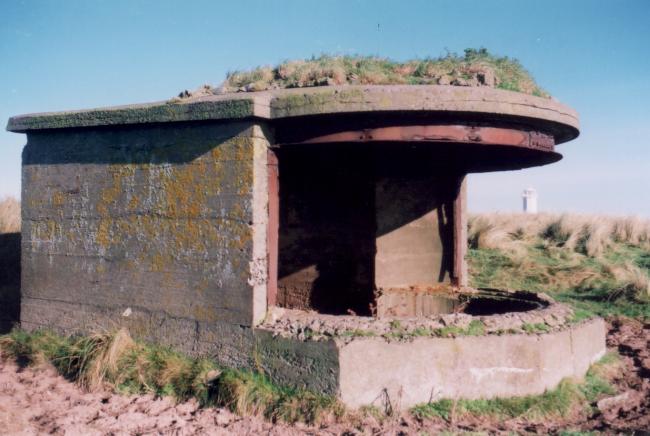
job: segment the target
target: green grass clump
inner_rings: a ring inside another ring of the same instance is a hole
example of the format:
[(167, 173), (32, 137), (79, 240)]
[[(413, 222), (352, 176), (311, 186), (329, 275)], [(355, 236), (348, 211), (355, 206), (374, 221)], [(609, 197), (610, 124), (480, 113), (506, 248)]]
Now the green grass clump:
[(273, 421), (296, 422), (317, 422), (322, 416), (327, 414), (338, 415), (342, 414), (343, 408), (333, 397), (321, 395), (305, 390), (300, 390), (275, 384), (262, 374), (253, 372), (229, 369), (224, 372), (219, 379), (219, 388), (217, 392), (215, 403), (227, 407), (232, 411), (244, 416), (252, 415), (257, 416), (263, 416)]
[(480, 336), (485, 334), (485, 325), (481, 321), (477, 320), (472, 320), (466, 328), (455, 326), (449, 326), (438, 329), (433, 330), (433, 335), (441, 337), (471, 336)]
[(545, 333), (549, 331), (550, 331), (550, 327), (546, 324), (542, 323), (525, 323), (522, 325), (522, 329), (527, 333)]
[(446, 337), (469, 336), (480, 336), (485, 334), (485, 324), (479, 320), (472, 320), (467, 327), (452, 326), (448, 326), (440, 328), (436, 328), (418, 327), (410, 331), (405, 329), (402, 325), (399, 320), (394, 320), (390, 322), (391, 331), (381, 336), (388, 339), (401, 340), (405, 340), (412, 339), (416, 337)]
[(16, 330), (0, 337), (0, 354), (5, 358), (13, 358), (22, 366), (49, 362), (66, 378), (90, 389), (109, 387), (119, 392), (133, 394), (149, 393), (159, 396), (171, 396), (180, 401), (195, 398), (204, 406), (224, 406), (243, 416), (252, 415), (261, 416), (274, 421), (317, 423), (326, 417), (342, 415), (343, 408), (334, 397), (317, 394), (307, 390), (276, 385), (265, 374), (251, 371), (220, 368), (213, 360), (206, 358), (191, 358), (166, 347), (151, 345), (132, 340), (127, 331), (123, 329), (114, 332), (84, 336), (61, 336), (48, 331), (37, 331), (32, 333)]
[[(218, 88), (218, 92), (259, 91), (282, 88), (298, 88), (345, 84), (372, 85), (402, 84), (413, 85), (439, 84), (463, 86), (485, 86), (525, 93), (542, 97), (550, 96), (537, 85), (532, 77), (516, 59), (493, 55), (484, 48), (467, 48), (462, 56), (451, 52), (442, 57), (411, 60), (402, 62), (375, 56), (339, 56), (323, 55), (305, 60), (286, 61), (274, 67), (269, 66), (259, 67), (249, 71), (236, 71), (228, 73), (225, 82)], [(196, 92), (204, 94), (217, 91), (207, 86)], [(192, 93), (185, 91), (180, 97), (192, 96)]]
[(372, 337), (376, 336), (375, 332), (359, 329), (356, 329), (352, 330), (348, 330), (341, 333), (340, 334), (341, 336), (346, 337), (356, 338), (357, 337)]

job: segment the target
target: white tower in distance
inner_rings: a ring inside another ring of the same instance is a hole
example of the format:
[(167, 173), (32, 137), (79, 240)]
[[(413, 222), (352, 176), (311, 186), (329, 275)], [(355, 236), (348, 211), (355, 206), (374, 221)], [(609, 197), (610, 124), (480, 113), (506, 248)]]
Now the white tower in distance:
[(537, 199), (537, 193), (535, 189), (530, 187), (523, 191), (522, 197), (523, 199), (523, 212), (529, 214), (535, 214), (538, 212)]

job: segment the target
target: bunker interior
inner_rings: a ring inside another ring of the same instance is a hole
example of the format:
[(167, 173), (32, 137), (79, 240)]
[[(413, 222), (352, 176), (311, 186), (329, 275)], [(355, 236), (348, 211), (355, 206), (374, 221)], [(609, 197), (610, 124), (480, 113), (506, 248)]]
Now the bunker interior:
[[(555, 162), (562, 157), (554, 151), (555, 139), (552, 132), (535, 132), (527, 122), (479, 114), (467, 114), (385, 112), (381, 113), (350, 113), (281, 119), (275, 125), (276, 143), (270, 148), (269, 197), (273, 233), (277, 222), (277, 244), (268, 248), (278, 250), (269, 257), (277, 260), (277, 281), (270, 277), (268, 305), (328, 314), (354, 314), (364, 316), (395, 317), (425, 316), (458, 310), (458, 298), (450, 298), (449, 293), (467, 285), (465, 260), (466, 244), (466, 177), (467, 173), (518, 169)], [(499, 311), (488, 299), (480, 302), (476, 299), (471, 310)]]

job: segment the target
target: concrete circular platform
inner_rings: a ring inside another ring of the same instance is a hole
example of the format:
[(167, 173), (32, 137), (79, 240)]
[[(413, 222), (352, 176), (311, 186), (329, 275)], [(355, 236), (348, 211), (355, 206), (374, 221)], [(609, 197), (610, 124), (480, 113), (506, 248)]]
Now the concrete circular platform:
[[(348, 406), (354, 408), (370, 404), (380, 406), (388, 400), (393, 408), (406, 408), (431, 401), (460, 398), (472, 399), (536, 395), (554, 388), (565, 378), (582, 379), (590, 365), (605, 355), (605, 323), (599, 318), (573, 323), (571, 309), (542, 295), (545, 306), (525, 311), (475, 316), (459, 313), (405, 319), (323, 315), (301, 311), (277, 309), (271, 313), (267, 322), (256, 329), (259, 342), (257, 348), (267, 371), (279, 382), (289, 382), (336, 395)], [(480, 331), (471, 331), (475, 322), (482, 325)]]

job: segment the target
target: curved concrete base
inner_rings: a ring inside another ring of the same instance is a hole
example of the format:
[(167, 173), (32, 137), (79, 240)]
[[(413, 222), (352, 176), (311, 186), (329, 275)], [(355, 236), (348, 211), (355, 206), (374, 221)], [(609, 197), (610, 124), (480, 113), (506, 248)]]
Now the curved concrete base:
[[(603, 319), (593, 319), (558, 331), (541, 334), (524, 334), (469, 336), (452, 338), (422, 337), (406, 342), (390, 342), (378, 337), (360, 337), (351, 341), (335, 340), (311, 342), (309, 355), (303, 355), (300, 350), (306, 344), (296, 339), (266, 337), (257, 347), (263, 358), (272, 358), (266, 366), (272, 376), (283, 382), (290, 382), (293, 374), (301, 374), (308, 368), (317, 369), (309, 377), (320, 382), (327, 378), (344, 404), (354, 408), (371, 404), (379, 405), (388, 400), (393, 408), (406, 408), (418, 404), (445, 398), (466, 398), (470, 399), (519, 396), (538, 394), (556, 387), (564, 377), (582, 378), (590, 366), (605, 354), (605, 325)], [(310, 349), (320, 343), (328, 365), (314, 365), (314, 359), (318, 360), (318, 354)], [(282, 357), (277, 353), (279, 342), (282, 342)], [(301, 377), (301, 384), (305, 385), (306, 378)]]

